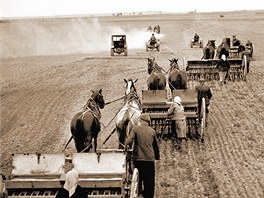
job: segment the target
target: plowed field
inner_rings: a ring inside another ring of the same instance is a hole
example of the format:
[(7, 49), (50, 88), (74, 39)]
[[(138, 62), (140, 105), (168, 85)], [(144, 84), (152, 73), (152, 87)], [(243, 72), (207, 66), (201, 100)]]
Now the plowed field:
[[(141, 90), (146, 89), (147, 71), (147, 57), (155, 57), (158, 64), (167, 71), (169, 67), (169, 58), (179, 58), (181, 67), (184, 56), (186, 60), (199, 59), (203, 56), (201, 49), (190, 49), (188, 44), (196, 31), (205, 42), (209, 39), (216, 39), (216, 45), (220, 43), (223, 38), (235, 35), (244, 43), (249, 40), (255, 44), (254, 57), (246, 82), (242, 81), (228, 82), (221, 88), (217, 82), (207, 82), (213, 93), (213, 98), (211, 102), (208, 126), (206, 130), (204, 143), (189, 140), (183, 153), (174, 148), (170, 140), (160, 142), (161, 160), (156, 162), (156, 198), (173, 197), (183, 198), (187, 197), (256, 198), (264, 198), (264, 110), (264, 60), (263, 56), (264, 36), (264, 12), (241, 12), (237, 13), (226, 13), (223, 18), (219, 18), (219, 13), (136, 16), (124, 16), (120, 17), (44, 19), (4, 21), (0, 22), (1, 64), (1, 134), (0, 149), (1, 168), (7, 176), (12, 169), (11, 158), (11, 153), (60, 153), (70, 137), (69, 123), (73, 115), (79, 111), (90, 97), (92, 90), (102, 88), (106, 102), (122, 97), (124, 93), (124, 78), (138, 79), (136, 86), (141, 97)], [(118, 148), (116, 133), (111, 138), (103, 147), (102, 143), (114, 127), (113, 117), (122, 105), (120, 100), (106, 106), (101, 112), (103, 125), (98, 142), (99, 148)], [(161, 52), (152, 52), (146, 53), (141, 36), (148, 26), (160, 24), (161, 29)], [(128, 37), (128, 57), (118, 56), (110, 57), (110, 35), (117, 32), (126, 33)], [(72, 141), (67, 149), (66, 153), (76, 152)], [(190, 87), (194, 86), (196, 82), (191, 82)]]

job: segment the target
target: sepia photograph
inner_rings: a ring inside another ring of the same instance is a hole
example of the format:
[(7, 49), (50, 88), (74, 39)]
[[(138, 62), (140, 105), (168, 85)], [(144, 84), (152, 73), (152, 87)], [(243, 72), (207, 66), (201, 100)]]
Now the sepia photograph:
[(216, 2), (208, 0), (133, 0), (0, 0), (0, 128), (0, 198), (264, 198), (264, 5), (264, 0), (252, 0), (248, 2), (239, 0), (223, 0)]

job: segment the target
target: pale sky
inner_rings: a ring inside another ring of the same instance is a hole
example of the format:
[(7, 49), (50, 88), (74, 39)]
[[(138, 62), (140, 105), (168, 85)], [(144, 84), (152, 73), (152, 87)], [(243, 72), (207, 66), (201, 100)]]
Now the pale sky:
[(198, 12), (227, 11), (240, 10), (264, 10), (264, 0), (252, 0), (248, 1), (240, 0), (220, 0), (216, 1), (210, 0), (0, 0), (0, 17), (24, 17), (47, 16), (72, 15), (85, 14), (99, 14), (106, 13), (129, 12), (159, 11), (168, 12), (187, 12), (196, 10)]

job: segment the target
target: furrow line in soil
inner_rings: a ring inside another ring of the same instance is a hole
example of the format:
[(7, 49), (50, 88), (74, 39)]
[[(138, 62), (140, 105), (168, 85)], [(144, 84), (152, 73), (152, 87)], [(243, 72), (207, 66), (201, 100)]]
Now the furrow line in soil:
[[(235, 148), (242, 143), (240, 142), (242, 141), (237, 141), (240, 140), (238, 136), (235, 141), (232, 133), (231, 135), (231, 133), (230, 128), (226, 130), (229, 132), (226, 134), (228, 139), (227, 138), (228, 143), (227, 143), (226, 147), (228, 147), (227, 153), (228, 152), (235, 154), (230, 156), (230, 157), (234, 157), (230, 159), (233, 159), (238, 162), (235, 163), (238, 164), (241, 162), (236, 160), (241, 160), (241, 158), (235, 157), (243, 155), (243, 158), (247, 159), (250, 154), (244, 154), (244, 152), (242, 151), (238, 152), (238, 149), (232, 149), (233, 147)], [(239, 180), (237, 181), (243, 181), (243, 177), (236, 171), (235, 170), (234, 177), (239, 177)], [(231, 108), (229, 112), (228, 110), (227, 113), (226, 117), (231, 118), (234, 111)], [(226, 122), (224, 123), (230, 127), (231, 127), (232, 125), (232, 123)], [(227, 94), (229, 95), (227, 96), (232, 97), (232, 94), (230, 93)], [(234, 104), (230, 106), (234, 106), (237, 107), (239, 105), (235, 104), (235, 105)], [(233, 164), (232, 168), (236, 168), (236, 165)], [(224, 107), (219, 106), (218, 109), (222, 109)], [(238, 146), (242, 148), (246, 146)], [(227, 95), (221, 95), (224, 97)], [(237, 101), (232, 99), (231, 101)], [(247, 191), (245, 197), (247, 197)], [(241, 149), (244, 150), (248, 150), (246, 149)], [(240, 165), (239, 168), (241, 168)], [(245, 170), (246, 172), (248, 171), (246, 170)], [(251, 193), (252, 194), (250, 191), (249, 194)], [(233, 146), (228, 146), (231, 145)]]
[(225, 194), (226, 196), (235, 197), (240, 197), (232, 190), (234, 190), (233, 186), (237, 186), (237, 182), (235, 178), (232, 177), (232, 172), (235, 171), (235, 167), (233, 167), (233, 162), (232, 164), (233, 157), (230, 155), (227, 137), (226, 130), (222, 125), (223, 124), (221, 119), (218, 119), (223, 116), (216, 115), (213, 115), (212, 118), (213, 122), (215, 125), (216, 130), (214, 132), (214, 138), (211, 138), (212, 143), (213, 147), (212, 150), (214, 151), (218, 151), (211, 157), (213, 157), (213, 161), (222, 165), (219, 169), (218, 171), (221, 171), (217, 174), (221, 178), (217, 178), (218, 183), (220, 190), (220, 195)]

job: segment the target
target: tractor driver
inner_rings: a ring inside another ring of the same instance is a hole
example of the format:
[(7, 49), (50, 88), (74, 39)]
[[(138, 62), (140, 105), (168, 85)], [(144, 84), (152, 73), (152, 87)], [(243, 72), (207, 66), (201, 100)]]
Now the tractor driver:
[(153, 45), (155, 44), (157, 40), (153, 32), (152, 35), (150, 39), (150, 44)]
[(198, 42), (199, 40), (199, 35), (196, 33), (195, 32), (194, 38), (194, 42)]
[(125, 41), (124, 36), (122, 36), (119, 41), (119, 47), (124, 47), (124, 39)]

